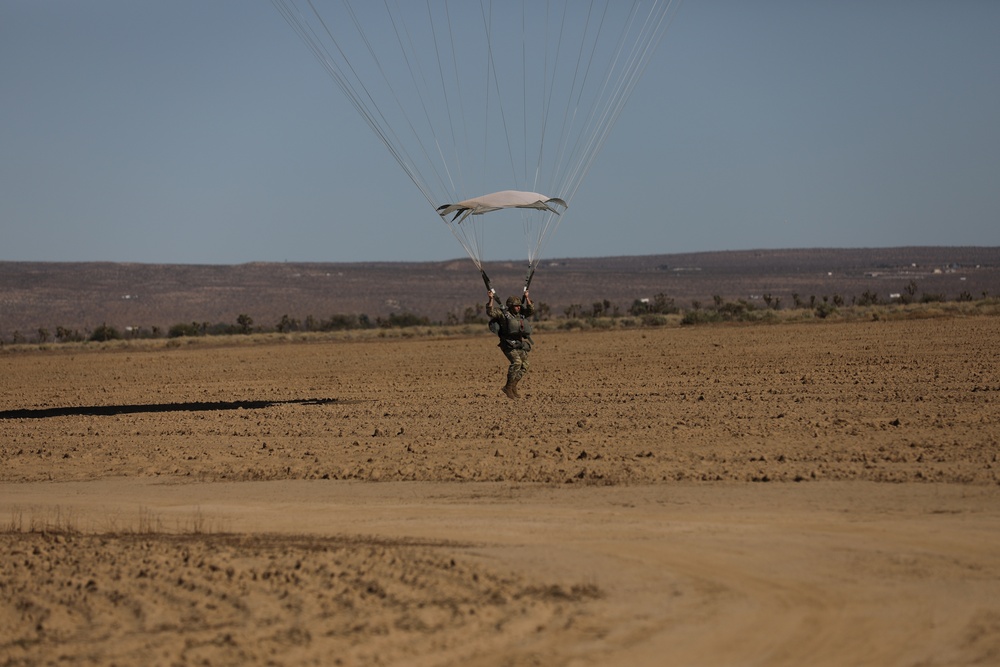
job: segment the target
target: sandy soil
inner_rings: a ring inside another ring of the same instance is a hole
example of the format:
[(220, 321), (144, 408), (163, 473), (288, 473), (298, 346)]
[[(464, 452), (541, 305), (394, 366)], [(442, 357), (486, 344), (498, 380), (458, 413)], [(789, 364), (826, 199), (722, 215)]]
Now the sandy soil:
[(1000, 663), (1000, 493), (997, 458), (1000, 429), (1000, 321), (989, 318), (543, 334), (518, 403), (501, 395), (503, 359), (488, 337), (66, 352), (7, 353), (0, 364), (0, 664), (802, 665), (964, 665)]

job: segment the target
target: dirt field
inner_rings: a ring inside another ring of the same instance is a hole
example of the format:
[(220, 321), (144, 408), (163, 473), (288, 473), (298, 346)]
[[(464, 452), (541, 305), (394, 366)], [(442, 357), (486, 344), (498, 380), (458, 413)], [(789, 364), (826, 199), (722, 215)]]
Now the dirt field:
[(955, 319), (540, 333), (520, 402), (502, 396), (503, 358), (488, 336), (113, 349), (104, 351), (6, 352), (0, 362), (0, 664), (691, 665), (983, 665), (1000, 663), (1000, 416), (1000, 318)]

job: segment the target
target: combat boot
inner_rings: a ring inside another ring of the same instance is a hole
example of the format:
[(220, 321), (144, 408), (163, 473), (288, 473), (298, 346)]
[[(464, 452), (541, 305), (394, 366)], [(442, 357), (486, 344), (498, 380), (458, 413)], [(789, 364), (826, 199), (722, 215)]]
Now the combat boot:
[(508, 379), (507, 383), (502, 389), (505, 395), (512, 400), (518, 398), (515, 388), (515, 381), (511, 379)]
[(510, 392), (516, 400), (517, 399), (522, 398), (517, 388), (521, 378), (518, 377), (514, 379), (509, 383), (511, 388)]

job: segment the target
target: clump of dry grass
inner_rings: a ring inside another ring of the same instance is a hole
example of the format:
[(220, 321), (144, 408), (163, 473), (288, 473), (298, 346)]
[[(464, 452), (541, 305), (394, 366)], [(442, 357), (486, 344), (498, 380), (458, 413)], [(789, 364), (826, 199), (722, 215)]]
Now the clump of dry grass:
[(141, 506), (134, 517), (123, 519), (120, 515), (112, 514), (105, 517), (103, 526), (84, 527), (79, 517), (59, 506), (43, 511), (18, 506), (14, 506), (6, 523), (0, 524), (0, 534), (44, 534), (67, 535), (97, 534), (110, 535), (204, 535), (225, 532), (225, 527), (218, 522), (210, 520), (199, 508), (183, 520), (179, 519), (172, 525), (161, 516)]
[(0, 533), (40, 533), (73, 534), (79, 533), (74, 515), (70, 512), (64, 512), (62, 508), (57, 506), (52, 510), (40, 515), (15, 506), (12, 510), (8, 522), (0, 527)]

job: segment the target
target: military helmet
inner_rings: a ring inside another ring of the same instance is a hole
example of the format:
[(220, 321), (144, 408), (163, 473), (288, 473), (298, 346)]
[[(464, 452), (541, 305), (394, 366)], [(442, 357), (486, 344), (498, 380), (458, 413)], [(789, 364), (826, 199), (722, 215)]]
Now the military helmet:
[(516, 305), (521, 305), (521, 302), (519, 298), (515, 296), (509, 296), (506, 301), (506, 305), (508, 309), (512, 309)]

